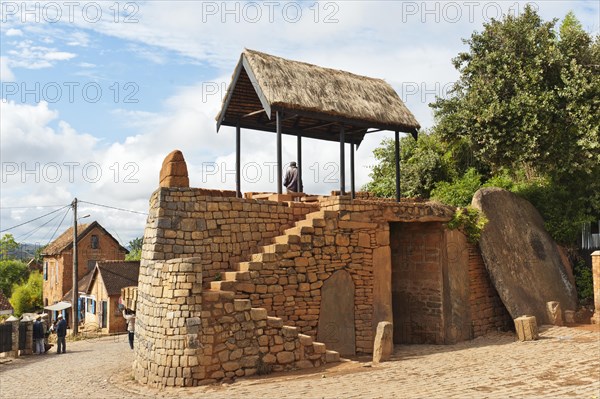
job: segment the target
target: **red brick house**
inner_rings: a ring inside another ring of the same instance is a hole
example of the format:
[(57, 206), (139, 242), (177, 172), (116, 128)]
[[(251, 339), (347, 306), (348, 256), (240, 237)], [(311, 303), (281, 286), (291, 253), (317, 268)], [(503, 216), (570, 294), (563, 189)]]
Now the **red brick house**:
[[(73, 228), (70, 227), (44, 249), (42, 253), (43, 259), (43, 299), (45, 307), (59, 302), (64, 299), (71, 303), (71, 298), (63, 298), (72, 289), (73, 263)], [(96, 221), (91, 223), (78, 225), (78, 279), (82, 278), (93, 271), (97, 262), (109, 259), (118, 260), (123, 260), (128, 252), (111, 234)], [(70, 320), (71, 311), (67, 310), (64, 315)], [(84, 290), (85, 286), (79, 285), (80, 292)]]
[(91, 273), (85, 290), (85, 294), (81, 294), (81, 300), (85, 301), (85, 313), (84, 315), (86, 327), (93, 326), (97, 326), (104, 333), (126, 332), (126, 324), (119, 306), (122, 287), (137, 286), (138, 280), (140, 261), (103, 261), (97, 263), (95, 268)]

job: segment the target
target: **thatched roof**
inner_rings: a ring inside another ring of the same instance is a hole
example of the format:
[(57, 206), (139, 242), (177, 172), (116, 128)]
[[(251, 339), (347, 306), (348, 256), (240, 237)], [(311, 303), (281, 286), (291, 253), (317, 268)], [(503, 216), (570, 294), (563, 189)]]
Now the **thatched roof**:
[(217, 129), (222, 125), (235, 126), (239, 123), (243, 127), (260, 130), (275, 131), (274, 115), (276, 110), (284, 113), (282, 132), (288, 134), (301, 133), (303, 136), (338, 141), (339, 126), (343, 125), (348, 135), (348, 141), (360, 142), (369, 128), (385, 130), (395, 130), (415, 134), (420, 125), (391, 86), (383, 80), (357, 75), (349, 72), (322, 67), (302, 62), (294, 61), (247, 49), (242, 54), (223, 102), (223, 107), (217, 118)]

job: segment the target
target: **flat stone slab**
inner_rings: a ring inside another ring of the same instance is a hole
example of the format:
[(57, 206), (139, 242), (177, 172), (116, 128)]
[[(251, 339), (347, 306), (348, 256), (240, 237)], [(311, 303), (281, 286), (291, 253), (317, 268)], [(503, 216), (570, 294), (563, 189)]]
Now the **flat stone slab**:
[(556, 244), (545, 229), (542, 217), (532, 204), (515, 194), (499, 188), (484, 188), (476, 192), (471, 205), (484, 212), (489, 221), (483, 230), (479, 244), (484, 262), (494, 286), (511, 316), (515, 319), (524, 315), (534, 315), (540, 324), (550, 324), (545, 303), (552, 301), (560, 302), (562, 309), (576, 309), (576, 291), (569, 279)]

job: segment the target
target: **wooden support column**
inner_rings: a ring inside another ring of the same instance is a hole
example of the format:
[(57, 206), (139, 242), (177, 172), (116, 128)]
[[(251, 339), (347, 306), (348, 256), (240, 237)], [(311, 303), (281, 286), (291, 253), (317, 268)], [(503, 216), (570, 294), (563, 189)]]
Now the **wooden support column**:
[(401, 197), (400, 188), (400, 162), (399, 139), (399, 131), (395, 131), (395, 179), (396, 197), (396, 201), (400, 203), (400, 195)]
[(278, 178), (277, 185), (277, 194), (282, 194), (282, 185), (283, 181), (282, 172), (282, 136), (281, 115), (279, 111), (276, 111), (276, 121), (277, 143), (277, 180)]
[(240, 133), (241, 129), (238, 121), (236, 128), (236, 194), (237, 198), (242, 198), (241, 189), (241, 140)]
[(356, 197), (355, 186), (355, 150), (354, 138), (351, 138), (350, 145), (351, 149), (350, 154), (350, 161), (351, 183), (351, 198), (353, 199)]
[(340, 131), (339, 135), (340, 145), (340, 195), (345, 195), (345, 133), (344, 126), (340, 124)]
[(298, 190), (299, 192), (303, 192), (302, 170), (302, 136), (301, 132), (297, 132), (297, 156), (298, 178)]

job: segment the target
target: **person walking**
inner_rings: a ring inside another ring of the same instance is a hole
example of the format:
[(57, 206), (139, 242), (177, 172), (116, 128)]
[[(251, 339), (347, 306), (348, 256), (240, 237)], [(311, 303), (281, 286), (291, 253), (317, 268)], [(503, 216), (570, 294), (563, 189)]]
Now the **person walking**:
[(283, 184), (287, 189), (287, 193), (295, 192), (299, 192), (299, 181), (298, 177), (299, 173), (296, 162), (292, 161), (286, 172)]
[(41, 320), (41, 316), (38, 316), (35, 321), (33, 325), (33, 336), (35, 352), (40, 355), (45, 353), (44, 339), (45, 333), (44, 329), (44, 325)]
[[(59, 314), (57, 318), (58, 320), (56, 325), (57, 341), (57, 352), (58, 354), (62, 353), (66, 353), (66, 337), (67, 323), (62, 314)], [(61, 350), (62, 347), (62, 352)]]
[(125, 319), (127, 324), (127, 328), (129, 341), (130, 346), (133, 351), (134, 347), (134, 343), (135, 321), (135, 312), (129, 309), (125, 309), (124, 311), (123, 309), (123, 316)]

